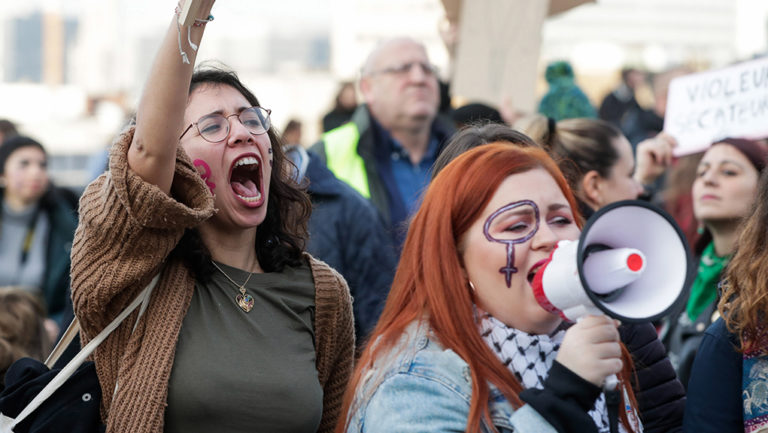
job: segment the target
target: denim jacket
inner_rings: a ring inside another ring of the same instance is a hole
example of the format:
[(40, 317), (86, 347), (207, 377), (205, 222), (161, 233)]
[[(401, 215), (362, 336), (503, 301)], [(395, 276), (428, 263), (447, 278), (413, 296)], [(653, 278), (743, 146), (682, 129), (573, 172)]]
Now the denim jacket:
[[(350, 420), (346, 433), (359, 432), (371, 433), (382, 432), (465, 432), (469, 412), (472, 388), (469, 365), (453, 351), (445, 348), (430, 334), (428, 324), (422, 321), (412, 323), (393, 350), (376, 360), (372, 369), (367, 372), (358, 388), (349, 414)], [(490, 383), (489, 408), (493, 424), (499, 433), (554, 433), (555, 429), (537, 412), (529, 404), (515, 410), (498, 389)], [(482, 420), (481, 431), (487, 433), (493, 431)]]

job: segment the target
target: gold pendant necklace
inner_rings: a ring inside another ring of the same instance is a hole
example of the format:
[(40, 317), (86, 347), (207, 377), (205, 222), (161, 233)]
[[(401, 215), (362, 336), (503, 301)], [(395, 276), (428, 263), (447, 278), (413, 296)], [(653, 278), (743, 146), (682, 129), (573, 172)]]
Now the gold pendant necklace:
[(243, 311), (247, 313), (251, 311), (254, 305), (254, 298), (250, 295), (246, 293), (245, 285), (247, 284), (254, 272), (249, 273), (249, 275), (245, 282), (241, 285), (239, 285), (233, 280), (212, 260), (211, 262), (231, 283), (237, 287), (240, 293), (235, 297), (236, 302)]

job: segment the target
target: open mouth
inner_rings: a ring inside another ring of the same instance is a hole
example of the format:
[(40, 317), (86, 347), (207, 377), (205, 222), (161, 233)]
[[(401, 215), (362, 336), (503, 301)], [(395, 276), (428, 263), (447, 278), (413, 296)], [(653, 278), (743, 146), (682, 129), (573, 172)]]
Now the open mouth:
[(532, 270), (528, 273), (527, 278), (528, 282), (531, 283), (532, 283), (535, 277), (537, 269), (536, 270)]
[(253, 155), (245, 155), (236, 160), (232, 167), (230, 177), (230, 185), (236, 196), (247, 204), (258, 204), (262, 199), (262, 195), (261, 162), (259, 158)]
[(529, 271), (527, 275), (527, 279), (529, 283), (533, 283), (533, 281), (535, 277), (539, 270), (541, 270), (547, 262), (547, 260), (542, 260), (534, 265)]

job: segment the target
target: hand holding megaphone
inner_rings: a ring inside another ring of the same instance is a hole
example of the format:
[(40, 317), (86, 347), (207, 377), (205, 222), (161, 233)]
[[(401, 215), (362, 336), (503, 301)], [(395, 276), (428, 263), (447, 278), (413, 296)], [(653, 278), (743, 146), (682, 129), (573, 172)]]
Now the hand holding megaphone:
[(590, 315), (581, 319), (567, 331), (557, 355), (556, 360), (574, 373), (597, 386), (603, 386), (605, 379), (619, 372), (622, 368), (620, 340), (616, 322), (605, 315), (594, 316)]
[[(585, 292), (589, 291), (603, 303), (618, 298), (629, 285), (638, 279), (646, 268), (646, 259), (642, 252), (633, 248), (610, 248), (603, 245), (594, 245), (587, 250), (592, 252), (583, 262), (583, 268), (579, 271), (577, 258), (579, 242), (565, 240), (559, 242), (551, 254), (549, 260), (537, 273), (532, 284), (535, 297), (542, 307), (566, 319), (577, 323), (572, 329), (579, 329), (585, 321), (601, 317), (613, 323), (589, 298)], [(587, 343), (602, 343), (613, 350), (603, 347), (600, 351), (601, 357), (597, 359), (590, 358), (589, 345), (584, 346), (582, 356), (577, 359), (576, 365), (594, 362), (605, 367), (614, 366), (618, 362), (616, 370), (600, 376), (600, 371), (607, 371), (608, 367), (586, 372), (591, 376), (597, 375), (598, 380), (593, 380), (569, 366), (569, 368), (580, 376), (608, 390), (615, 390), (619, 382), (616, 374), (621, 368), (620, 349), (617, 332), (614, 325), (613, 333), (616, 337), (612, 346), (604, 333), (593, 338), (605, 338), (605, 340), (588, 340)], [(585, 289), (577, 277), (581, 272), (591, 284)]]

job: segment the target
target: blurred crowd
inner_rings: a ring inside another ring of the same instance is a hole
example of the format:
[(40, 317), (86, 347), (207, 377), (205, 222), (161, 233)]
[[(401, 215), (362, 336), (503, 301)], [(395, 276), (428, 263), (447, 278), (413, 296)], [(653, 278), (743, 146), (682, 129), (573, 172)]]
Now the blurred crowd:
[[(293, 119), (277, 128), (269, 123), (269, 111), (238, 105), (240, 111), (194, 109), (207, 98), (230, 102), (232, 97), (204, 89), (230, 87), (250, 101), (248, 95), (234, 84), (192, 79), (189, 105), (167, 122), (190, 124), (179, 140), (189, 157), (151, 149), (159, 140), (141, 114), (152, 111), (162, 98), (145, 95), (139, 111), (108, 154), (99, 155), (93, 183), (84, 194), (58, 187), (50, 180), (45, 145), (7, 120), (0, 120), (0, 390), (5, 371), (22, 356), (43, 360), (75, 316), (89, 328), (107, 321), (89, 314), (90, 278), (112, 279), (89, 267), (78, 254), (98, 254), (94, 197), (112, 188), (133, 191), (139, 176), (180, 202), (200, 193), (215, 201), (195, 209), (200, 228), (186, 221), (163, 251), (168, 263), (178, 263), (176, 243), (209, 260), (246, 299), (249, 279), (260, 273), (276, 273), (320, 291), (317, 262), (301, 268), (298, 254), (278, 251), (283, 243), (324, 263), (351, 297), (354, 336), (346, 368), (316, 367), (339, 381), (333, 391), (322, 381), (326, 397), (305, 431), (323, 430), (340, 423), (336, 431), (444, 431), (448, 429), (484, 431), (615, 431), (673, 431), (741, 431), (745, 422), (765, 422), (768, 405), (757, 387), (768, 390), (764, 310), (768, 281), (765, 261), (768, 142), (745, 137), (719, 138), (703, 152), (677, 157), (675, 137), (664, 132), (665, 98), (670, 79), (692, 71), (677, 69), (654, 75), (632, 66), (621, 70), (619, 84), (596, 105), (582, 92), (571, 64), (562, 60), (547, 65), (544, 75), (547, 86), (535, 113), (473, 101), (452, 105), (450, 85), (441, 81), (421, 42), (407, 38), (395, 38), (378, 45), (366, 58), (357, 82), (342, 82), (328, 112), (323, 116), (321, 137), (303, 137), (301, 120)], [(622, 323), (595, 316), (572, 325), (527, 305), (538, 306), (527, 293), (541, 263), (525, 261), (549, 256), (559, 239), (576, 239), (585, 221), (601, 209), (622, 200), (641, 200), (665, 210), (679, 226), (692, 261), (681, 299), (666, 315), (643, 323)], [(267, 138), (268, 152), (254, 151), (256, 161), (267, 157), (274, 173), (257, 179), (293, 188), (308, 197), (305, 246), (289, 237), (294, 218), (278, 209), (294, 196), (231, 169), (237, 181), (216, 178), (216, 168), (191, 139), (215, 149), (215, 129), (232, 134)], [(271, 196), (264, 222), (276, 217), (274, 236), (263, 240), (254, 229), (258, 266), (241, 266), (217, 256), (219, 235), (248, 219), (224, 198), (227, 180), (245, 209), (266, 193)], [(176, 371), (191, 373), (190, 357), (204, 356), (189, 349), (191, 318), (181, 315), (174, 324), (182, 330), (167, 341), (178, 342)], [(531, 208), (536, 220), (494, 233), (498, 212)], [(220, 281), (206, 278), (184, 259), (192, 279), (174, 281), (196, 289), (189, 308), (203, 320), (196, 294)], [(164, 159), (170, 174), (154, 179), (133, 153), (121, 154), (121, 147)], [(602, 390), (602, 380), (617, 373), (623, 392), (619, 420), (612, 420), (611, 392)], [(167, 421), (175, 430), (187, 426), (171, 406), (191, 410), (171, 388)], [(200, 174), (208, 187), (181, 193), (185, 164)], [(292, 351), (314, 350), (323, 357), (319, 324), (313, 326), (310, 350), (286, 336)], [(320, 300), (302, 301), (297, 297), (277, 303), (308, 303), (312, 322), (327, 312)], [(538, 361), (518, 362), (512, 354), (535, 347)], [(490, 246), (507, 249), (501, 273)], [(188, 74), (160, 66), (154, 72), (190, 79)], [(150, 212), (131, 201), (126, 218)], [(116, 423), (124, 413), (113, 406), (103, 420)], [(641, 102), (640, 89), (654, 94), (653, 103)], [(158, 269), (131, 276), (137, 283)], [(177, 28), (171, 27), (170, 47), (175, 49)], [(116, 360), (105, 383), (115, 383)], [(129, 299), (116, 297), (113, 313)], [(306, 274), (285, 274), (292, 265)], [(181, 220), (192, 216), (168, 209)], [(415, 380), (421, 370), (428, 385)], [(265, 365), (280, 370), (280, 360)], [(178, 128), (164, 125), (175, 138)], [(291, 371), (277, 377), (288, 382)], [(128, 396), (112, 404), (127, 404)]]

